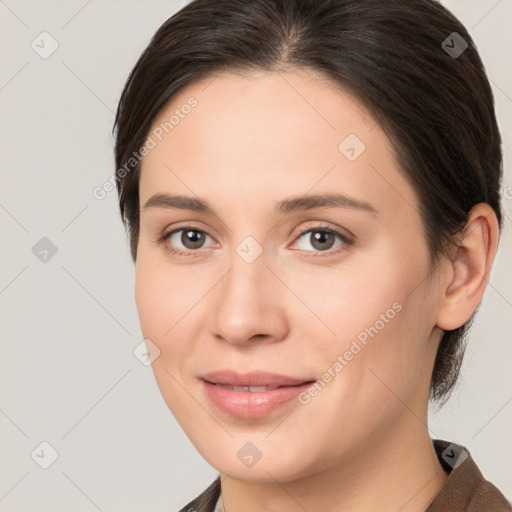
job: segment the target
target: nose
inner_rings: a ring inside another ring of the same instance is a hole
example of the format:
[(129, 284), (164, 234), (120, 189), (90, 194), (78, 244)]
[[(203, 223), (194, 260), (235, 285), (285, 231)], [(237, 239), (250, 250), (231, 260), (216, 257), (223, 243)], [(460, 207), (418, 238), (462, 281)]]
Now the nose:
[(286, 338), (289, 327), (286, 300), (286, 287), (276, 276), (263, 252), (255, 261), (249, 263), (235, 253), (230, 261), (231, 267), (218, 286), (213, 299), (215, 303), (210, 321), (210, 328), (212, 336), (234, 345), (242, 345), (258, 343), (272, 343)]

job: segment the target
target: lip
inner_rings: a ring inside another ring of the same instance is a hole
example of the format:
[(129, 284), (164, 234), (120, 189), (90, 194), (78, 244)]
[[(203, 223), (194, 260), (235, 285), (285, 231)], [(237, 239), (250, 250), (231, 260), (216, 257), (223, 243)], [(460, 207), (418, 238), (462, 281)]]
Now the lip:
[(262, 371), (254, 371), (242, 374), (231, 370), (219, 370), (202, 375), (201, 379), (211, 383), (235, 386), (293, 386), (316, 380), (311, 378), (297, 378), (281, 374)]
[[(200, 377), (206, 396), (220, 410), (228, 415), (246, 419), (260, 418), (269, 414), (287, 403), (312, 385), (315, 379), (307, 378), (298, 378), (275, 373), (256, 371), (242, 374), (229, 370), (222, 370), (205, 374)], [(267, 386), (271, 389), (263, 391), (236, 391), (221, 386)]]

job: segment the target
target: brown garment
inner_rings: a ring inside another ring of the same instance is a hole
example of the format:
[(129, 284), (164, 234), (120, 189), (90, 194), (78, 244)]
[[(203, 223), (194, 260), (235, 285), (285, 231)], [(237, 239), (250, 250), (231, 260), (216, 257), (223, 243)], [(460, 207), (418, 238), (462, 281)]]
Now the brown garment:
[[(470, 455), (468, 450), (460, 445), (441, 440), (432, 440), (439, 460), (444, 469), (449, 475), (442, 489), (425, 512), (512, 512), (512, 506), (495, 486), (485, 479)], [(212, 484), (195, 499), (178, 512), (214, 512), (218, 500), (221, 492), (220, 475)]]

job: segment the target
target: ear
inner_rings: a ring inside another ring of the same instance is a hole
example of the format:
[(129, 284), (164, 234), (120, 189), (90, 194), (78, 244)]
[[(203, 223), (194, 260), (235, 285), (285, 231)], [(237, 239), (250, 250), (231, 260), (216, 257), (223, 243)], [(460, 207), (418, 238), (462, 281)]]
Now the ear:
[(498, 246), (499, 227), (496, 215), (491, 206), (485, 203), (479, 203), (473, 207), (469, 214), (465, 228), (459, 238), (459, 243), (452, 260), (448, 262), (443, 276), (441, 292), (443, 296), (437, 314), (436, 325), (443, 330), (452, 330), (462, 326), (476, 309), (482, 298), (487, 285), (491, 269)]

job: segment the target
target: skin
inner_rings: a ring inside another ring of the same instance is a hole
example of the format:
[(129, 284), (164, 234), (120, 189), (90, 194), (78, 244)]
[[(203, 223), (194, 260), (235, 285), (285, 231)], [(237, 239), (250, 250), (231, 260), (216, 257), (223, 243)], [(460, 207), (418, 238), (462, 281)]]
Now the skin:
[[(427, 426), (427, 406), (430, 377), (442, 329), (453, 329), (465, 323), (482, 298), (497, 247), (497, 220), (490, 206), (480, 203), (472, 211), (451, 259), (445, 258), (435, 272), (429, 272), (428, 253), (416, 194), (396, 162), (391, 143), (376, 121), (358, 100), (313, 71), (287, 69), (279, 72), (227, 73), (191, 84), (174, 96), (152, 124), (155, 128), (193, 95), (199, 103), (143, 160), (140, 182), (140, 232), (136, 264), (136, 302), (143, 333), (161, 352), (152, 364), (157, 383), (167, 404), (200, 454), (222, 474), (222, 492), (226, 511), (372, 510), (409, 512), (426, 510), (447, 479), (434, 452)], [(263, 370), (316, 380), (348, 349), (357, 335), (373, 324), (396, 302), (403, 307), (325, 387), (305, 405), (293, 400), (263, 418), (249, 420), (228, 416), (216, 408), (204, 394), (199, 376), (210, 371), (230, 368), (240, 372)], [(378, 214), (348, 207), (325, 207), (277, 215), (273, 204), (288, 197), (335, 192), (371, 204)], [(155, 193), (177, 194), (206, 199), (217, 215), (162, 207), (143, 207)], [(181, 231), (161, 243), (156, 240), (166, 232), (191, 225), (207, 235), (198, 250), (182, 244)], [(337, 239), (319, 248), (308, 230), (321, 227), (355, 236), (352, 245)], [(349, 161), (337, 147), (350, 134), (355, 134), (367, 147), (355, 161)], [(264, 252), (249, 264), (235, 250), (248, 235), (254, 238)], [(249, 441), (263, 454), (255, 465), (246, 468), (236, 454)], [(168, 247), (196, 256), (172, 254)]]

